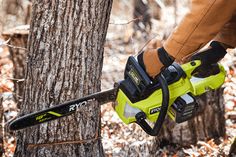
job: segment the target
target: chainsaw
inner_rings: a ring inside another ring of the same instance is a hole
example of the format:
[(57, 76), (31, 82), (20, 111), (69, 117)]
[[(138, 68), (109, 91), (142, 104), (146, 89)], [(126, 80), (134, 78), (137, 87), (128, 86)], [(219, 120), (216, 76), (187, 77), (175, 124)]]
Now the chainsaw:
[(124, 80), (115, 83), (114, 88), (104, 91), (99, 92), (71, 101), (37, 112), (28, 114), (18, 118), (11, 122), (9, 126), (10, 130), (17, 130), (36, 125), (70, 115), (80, 109), (81, 106), (89, 105), (91, 101), (96, 101), (101, 105), (110, 102), (114, 102), (114, 108), (119, 117), (125, 124), (136, 123), (148, 134), (152, 136), (157, 136), (164, 122), (166, 115), (177, 123), (181, 123), (192, 118), (196, 115), (198, 108), (198, 104), (195, 97), (200, 95), (210, 90), (214, 90), (220, 87), (224, 82), (226, 74), (222, 64), (216, 63), (212, 69), (216, 69), (207, 76), (203, 78), (194, 77), (194, 73), (201, 64), (201, 60), (194, 60), (181, 65), (174, 62), (174, 63), (160, 73), (155, 79), (151, 79), (146, 73), (133, 56), (129, 56), (125, 69), (124, 76)]

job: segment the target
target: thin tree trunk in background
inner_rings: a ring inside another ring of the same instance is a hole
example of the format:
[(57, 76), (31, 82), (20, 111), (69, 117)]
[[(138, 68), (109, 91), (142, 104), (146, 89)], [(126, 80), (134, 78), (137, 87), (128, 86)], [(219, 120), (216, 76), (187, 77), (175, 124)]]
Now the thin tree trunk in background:
[(133, 24), (133, 27), (134, 31), (138, 31), (138, 30), (142, 32), (147, 32), (151, 30), (151, 17), (148, 4), (143, 2), (143, 0), (133, 0), (133, 4), (134, 8), (133, 13), (133, 18), (136, 19)]
[[(25, 88), (21, 115), (39, 110), (92, 93), (99, 91), (101, 82), (100, 83), (105, 38), (109, 21), (110, 12), (112, 4), (112, 0), (105, 0), (89, 1), (85, 0), (77, 1), (71, 0), (45, 1), (35, 0), (33, 3), (33, 12), (28, 47), (28, 57), (26, 73)], [(92, 102), (89, 106), (81, 108), (76, 114), (48, 123), (30, 128), (17, 132), (17, 146), (14, 157), (47, 157), (104, 156), (100, 135), (100, 108), (97, 102)]]
[(27, 25), (23, 26), (17, 27), (7, 31), (3, 32), (3, 36), (6, 41), (9, 40), (11, 40), (7, 43), (11, 46), (9, 46), (10, 58), (12, 60), (13, 64), (13, 73), (14, 93), (14, 97), (17, 104), (18, 108), (22, 108), (19, 106), (21, 106), (23, 94), (24, 91), (23, 86), (25, 75), (26, 58), (27, 52), (26, 48), (27, 48), (28, 33), (29, 29), (28, 31), (29, 26)]

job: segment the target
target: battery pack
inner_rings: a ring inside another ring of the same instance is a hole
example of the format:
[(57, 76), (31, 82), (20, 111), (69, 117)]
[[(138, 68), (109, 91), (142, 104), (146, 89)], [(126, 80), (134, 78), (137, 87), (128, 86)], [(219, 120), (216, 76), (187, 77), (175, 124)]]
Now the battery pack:
[(195, 115), (197, 111), (198, 105), (194, 97), (190, 94), (186, 94), (177, 98), (171, 107), (172, 112), (176, 123), (181, 123), (190, 119), (195, 116)]

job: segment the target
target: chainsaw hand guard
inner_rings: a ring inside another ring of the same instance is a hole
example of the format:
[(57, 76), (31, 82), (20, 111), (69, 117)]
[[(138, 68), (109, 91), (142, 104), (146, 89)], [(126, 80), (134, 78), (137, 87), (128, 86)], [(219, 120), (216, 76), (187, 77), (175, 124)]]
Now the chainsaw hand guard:
[(136, 121), (137, 124), (148, 134), (152, 136), (157, 136), (159, 134), (160, 130), (161, 129), (166, 116), (168, 110), (169, 100), (169, 91), (167, 82), (165, 78), (162, 74), (159, 74), (158, 78), (157, 76), (158, 81), (160, 84), (162, 91), (162, 102), (161, 107), (157, 121), (156, 121), (154, 126), (152, 129), (150, 126), (146, 121), (146, 114), (144, 112), (140, 112), (135, 115)]

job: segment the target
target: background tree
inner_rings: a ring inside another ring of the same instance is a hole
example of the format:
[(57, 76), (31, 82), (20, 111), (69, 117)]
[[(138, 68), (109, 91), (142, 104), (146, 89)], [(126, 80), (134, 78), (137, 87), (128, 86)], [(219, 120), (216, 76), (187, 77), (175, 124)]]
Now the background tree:
[[(46, 1), (35, 0), (33, 3), (33, 9), (31, 27), (29, 36), (28, 55), (25, 85), (25, 90), (21, 115), (45, 108), (76, 98), (95, 92), (100, 90), (100, 81), (103, 57), (103, 50), (109, 19), (112, 4), (112, 0), (102, 1), (104, 0), (90, 1), (83, 0), (79, 1), (70, 0)], [(100, 121), (99, 106), (95, 101), (89, 106), (83, 108), (72, 116), (66, 117), (59, 120), (17, 132), (17, 147), (15, 153), (15, 157), (32, 156), (64, 156), (103, 156), (103, 150), (100, 138)]]
[(140, 0), (133, 0), (133, 17), (135, 20), (133, 24), (133, 26), (134, 32), (138, 31), (138, 30), (142, 32), (150, 32), (151, 28), (152, 28), (152, 24), (151, 19), (153, 18), (157, 20), (160, 20), (161, 16), (161, 6), (163, 6), (163, 5), (160, 1), (152, 0), (146, 0), (148, 1)]
[(14, 84), (14, 93), (13, 95), (18, 108), (19, 109), (21, 108), (22, 98), (24, 90), (23, 85), (24, 85), (25, 71), (26, 61), (27, 51), (26, 46), (27, 48), (27, 44), (29, 29), (29, 25), (22, 25), (3, 32), (2, 36), (3, 36), (6, 41), (10, 41), (6, 44), (10, 45), (9, 47), (10, 59), (12, 62), (14, 67), (13, 70), (13, 79), (12, 80)]

